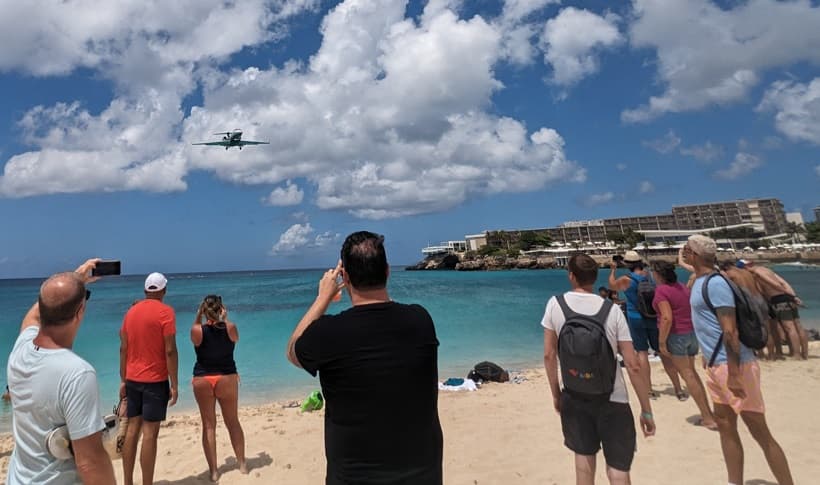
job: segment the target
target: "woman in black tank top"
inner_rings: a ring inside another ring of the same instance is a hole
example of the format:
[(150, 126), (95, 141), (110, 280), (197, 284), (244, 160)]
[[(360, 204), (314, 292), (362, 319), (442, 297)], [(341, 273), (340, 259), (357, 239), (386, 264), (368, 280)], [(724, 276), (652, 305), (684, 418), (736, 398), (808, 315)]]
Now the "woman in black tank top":
[(192, 384), (195, 397), (199, 407), (202, 421), (202, 443), (212, 480), (216, 481), (219, 477), (216, 453), (216, 403), (218, 400), (241, 473), (248, 473), (245, 458), (244, 434), (238, 419), (238, 394), (239, 380), (233, 355), (235, 346), (239, 336), (236, 325), (228, 320), (227, 311), (219, 295), (208, 295), (201, 304), (191, 330), (191, 340), (194, 345), (197, 360), (194, 366)]

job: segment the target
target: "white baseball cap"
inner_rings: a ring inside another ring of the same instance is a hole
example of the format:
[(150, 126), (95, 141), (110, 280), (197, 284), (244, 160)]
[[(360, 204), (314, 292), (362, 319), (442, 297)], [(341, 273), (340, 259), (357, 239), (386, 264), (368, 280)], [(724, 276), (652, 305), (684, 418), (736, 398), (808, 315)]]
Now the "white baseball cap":
[(149, 274), (145, 281), (144, 287), (145, 291), (152, 292), (160, 291), (166, 288), (167, 280), (163, 274), (158, 272), (153, 273)]

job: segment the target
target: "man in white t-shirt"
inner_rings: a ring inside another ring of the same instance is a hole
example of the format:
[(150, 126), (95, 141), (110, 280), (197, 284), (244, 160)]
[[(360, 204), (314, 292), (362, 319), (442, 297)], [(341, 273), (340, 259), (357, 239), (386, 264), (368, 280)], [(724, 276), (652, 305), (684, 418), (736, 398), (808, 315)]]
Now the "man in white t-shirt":
[[(38, 300), (27, 313), (22, 323), (21, 332), (8, 359), (7, 372), (13, 411), (13, 433), (15, 446), (9, 465), (7, 479), (7, 485), (52, 484), (56, 485), (77, 483), (107, 485), (116, 483), (111, 461), (103, 446), (102, 433), (105, 426), (101, 413), (98, 383), (94, 368), (71, 350), (85, 311), (86, 301), (91, 294), (84, 286), (94, 280), (89, 274), (99, 260), (94, 259), (86, 262), (74, 272), (56, 274), (47, 279), (41, 287)], [(66, 426), (74, 458), (59, 459), (50, 454), (46, 446), (48, 433), (62, 426)]]
[[(597, 451), (603, 448), (610, 483), (629, 483), (629, 472), (635, 451), (636, 441), (635, 426), (623, 376), (615, 356), (620, 353), (624, 360), (634, 389), (641, 405), (640, 425), (645, 436), (655, 435), (655, 426), (648, 394), (648, 383), (640, 374), (640, 363), (633, 347), (631, 335), (622, 311), (619, 307), (612, 305), (606, 318), (605, 328), (606, 337), (611, 347), (615, 367), (613, 389), (609, 399), (590, 399), (577, 393), (562, 391), (559, 385), (558, 339), (565, 321), (565, 316), (555, 296), (548, 301), (541, 324), (544, 328), (544, 361), (555, 409), (561, 416), (562, 429), (566, 446), (575, 453), (576, 480), (579, 485), (594, 485)], [(576, 254), (568, 260), (569, 280), (573, 289), (563, 295), (565, 303), (571, 311), (583, 315), (597, 315), (606, 301), (595, 293), (593, 288), (598, 275), (598, 264), (587, 254)]]

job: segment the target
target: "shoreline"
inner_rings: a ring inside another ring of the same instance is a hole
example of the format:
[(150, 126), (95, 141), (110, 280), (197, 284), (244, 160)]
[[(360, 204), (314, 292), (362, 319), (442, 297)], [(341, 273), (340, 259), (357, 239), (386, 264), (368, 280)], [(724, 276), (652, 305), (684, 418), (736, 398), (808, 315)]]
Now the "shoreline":
[[(534, 367), (518, 373), (520, 383), (488, 383), (475, 392), (439, 392), (439, 412), (445, 439), (444, 460), (445, 484), (501, 484), (570, 483), (574, 481), (571, 453), (563, 447), (559, 421), (552, 408), (543, 367)], [(246, 437), (246, 451), (251, 471), (249, 475), (239, 475), (224, 425), (217, 427), (218, 455), (224, 483), (251, 484), (283, 483), (288, 484), (321, 483), (324, 478), (323, 412), (301, 413), (294, 400), (281, 400), (263, 405), (241, 406), (240, 415)], [(717, 434), (691, 424), (698, 411), (691, 399), (682, 403), (677, 401), (660, 363), (652, 363), (653, 383), (662, 396), (652, 403), (658, 424), (658, 436), (647, 439), (638, 436), (638, 452), (632, 469), (635, 483), (652, 483), (648, 477), (679, 476), (692, 483), (716, 483), (726, 478)], [(810, 483), (820, 470), (812, 448), (805, 446), (806, 439), (820, 433), (820, 422), (805, 418), (820, 398), (820, 342), (812, 342), (808, 361), (760, 361), (767, 415), (773, 434), (786, 451), (796, 483)], [(162, 485), (188, 485), (207, 483), (205, 460), (200, 445), (199, 415), (195, 412), (171, 412), (160, 433), (156, 483)], [(739, 426), (746, 452), (746, 483), (771, 483), (772, 478), (761, 452), (744, 427)], [(13, 443), (9, 432), (0, 435), (0, 479), (4, 478)], [(121, 461), (115, 460), (114, 465), (118, 480), (122, 480)], [(604, 466), (598, 466), (598, 479), (605, 483)], [(636, 407), (634, 391), (628, 386), (634, 414)], [(554, 456), (548, 464), (544, 464), (543, 456)]]

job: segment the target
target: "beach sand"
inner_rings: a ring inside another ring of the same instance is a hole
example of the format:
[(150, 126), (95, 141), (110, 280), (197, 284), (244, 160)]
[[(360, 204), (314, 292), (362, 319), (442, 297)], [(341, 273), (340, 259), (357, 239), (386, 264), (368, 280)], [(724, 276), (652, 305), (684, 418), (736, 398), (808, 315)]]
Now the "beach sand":
[[(559, 418), (553, 410), (543, 368), (519, 373), (526, 380), (521, 383), (488, 384), (474, 392), (440, 392), (439, 407), (445, 442), (444, 459), (445, 483), (454, 485), (499, 484), (573, 484), (574, 478), (572, 454), (563, 446)], [(238, 472), (225, 428), (221, 423), (217, 434), (223, 484), (324, 484), (323, 412), (305, 413), (277, 402), (266, 406), (242, 409), (241, 418), (246, 437), (250, 475), (242, 475)], [(653, 365), (654, 388), (664, 392), (653, 404), (658, 429), (657, 436), (645, 439), (640, 435), (631, 477), (636, 484), (691, 484), (726, 483), (718, 433), (690, 424), (698, 415), (694, 401), (679, 402), (674, 395), (667, 377), (659, 363)], [(815, 413), (820, 399), (820, 344), (813, 342), (809, 361), (761, 362), (767, 418), (774, 436), (785, 450), (796, 484), (818, 483), (820, 475), (820, 454), (815, 444), (820, 432), (820, 420)], [(160, 432), (155, 484), (182, 485), (208, 483), (207, 467), (201, 448), (198, 416), (173, 414)], [(742, 424), (740, 430), (745, 449), (746, 485), (775, 484), (761, 451)], [(4, 481), (13, 442), (9, 434), (0, 438), (0, 477)], [(598, 483), (606, 483), (603, 458), (599, 456)], [(121, 460), (114, 462), (119, 483), (122, 477)], [(636, 403), (629, 386), (634, 412)]]

